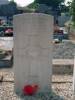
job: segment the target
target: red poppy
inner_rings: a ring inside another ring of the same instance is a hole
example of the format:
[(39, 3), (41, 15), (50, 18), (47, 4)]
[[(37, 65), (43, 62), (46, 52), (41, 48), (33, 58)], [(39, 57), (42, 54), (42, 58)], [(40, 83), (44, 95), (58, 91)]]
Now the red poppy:
[(25, 87), (24, 85), (23, 92), (25, 95), (32, 95), (36, 93), (38, 88), (38, 85), (26, 85)]

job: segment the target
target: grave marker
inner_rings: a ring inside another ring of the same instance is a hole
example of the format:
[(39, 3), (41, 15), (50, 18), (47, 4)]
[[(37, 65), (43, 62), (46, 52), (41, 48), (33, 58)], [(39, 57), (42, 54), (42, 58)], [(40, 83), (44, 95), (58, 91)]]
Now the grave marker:
[(50, 89), (51, 89), (52, 73), (52, 42), (53, 24), (53, 17), (49, 15), (37, 13), (24, 13), (26, 14), (16, 15), (14, 17), (14, 64), (15, 82), (15, 89), (21, 91), (22, 91), (23, 87), (29, 84), (37, 84), (39, 88), (38, 87), (38, 92), (47, 92), (49, 88)]

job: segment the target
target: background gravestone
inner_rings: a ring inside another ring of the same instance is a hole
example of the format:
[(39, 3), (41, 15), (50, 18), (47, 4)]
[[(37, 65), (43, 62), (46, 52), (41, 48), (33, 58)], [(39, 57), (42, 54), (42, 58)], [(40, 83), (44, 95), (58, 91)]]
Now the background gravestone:
[(15, 89), (18, 90), (22, 91), (23, 87), (28, 84), (38, 84), (39, 86), (39, 92), (45, 92), (49, 89), (51, 88), (52, 69), (52, 45), (51, 40), (52, 42), (53, 25), (53, 17), (49, 15), (33, 13), (25, 13), (27, 14), (23, 14), (14, 16), (14, 65), (15, 81)]

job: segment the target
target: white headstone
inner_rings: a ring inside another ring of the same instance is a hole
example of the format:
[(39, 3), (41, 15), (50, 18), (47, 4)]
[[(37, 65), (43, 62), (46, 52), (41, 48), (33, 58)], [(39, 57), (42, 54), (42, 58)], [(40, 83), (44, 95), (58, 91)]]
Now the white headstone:
[(14, 16), (14, 64), (15, 82), (15, 89), (18, 90), (22, 91), (23, 87), (28, 84), (37, 84), (39, 87), (38, 91), (45, 92), (49, 89), (51, 88), (52, 74), (52, 42), (53, 24), (53, 17), (49, 15), (44, 14), (30, 13), (25, 13), (27, 14), (23, 14)]

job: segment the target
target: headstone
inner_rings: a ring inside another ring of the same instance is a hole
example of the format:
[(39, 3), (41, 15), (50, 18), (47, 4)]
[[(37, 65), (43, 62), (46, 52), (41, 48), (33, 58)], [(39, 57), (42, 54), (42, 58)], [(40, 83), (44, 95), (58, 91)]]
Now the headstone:
[(22, 91), (23, 87), (28, 84), (37, 84), (39, 87), (38, 92), (45, 92), (49, 89), (51, 89), (52, 73), (52, 42), (53, 24), (53, 17), (49, 15), (37, 13), (24, 13), (26, 14), (16, 15), (14, 17), (14, 64), (15, 82), (15, 89), (19, 91)]
[(65, 23), (70, 20), (71, 16), (67, 14), (62, 14), (62, 15), (58, 17), (58, 24), (60, 27), (64, 27)]

